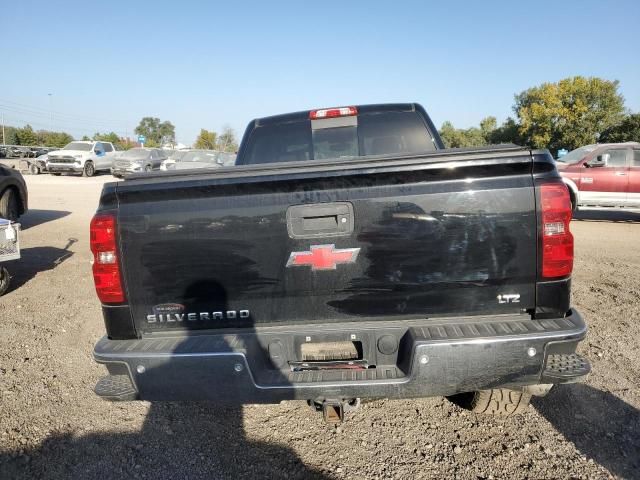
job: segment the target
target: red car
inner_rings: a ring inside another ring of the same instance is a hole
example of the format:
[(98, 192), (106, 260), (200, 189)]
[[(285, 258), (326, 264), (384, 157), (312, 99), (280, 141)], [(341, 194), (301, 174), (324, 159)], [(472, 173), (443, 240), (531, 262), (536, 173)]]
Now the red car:
[(625, 207), (640, 208), (640, 143), (634, 142), (588, 145), (574, 150), (557, 160), (557, 168), (570, 190), (573, 208), (580, 206)]

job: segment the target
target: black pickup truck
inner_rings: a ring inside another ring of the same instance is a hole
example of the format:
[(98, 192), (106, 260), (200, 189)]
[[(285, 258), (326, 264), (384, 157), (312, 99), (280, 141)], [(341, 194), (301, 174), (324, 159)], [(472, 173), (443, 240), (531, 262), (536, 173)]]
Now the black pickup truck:
[(587, 329), (581, 315), (569, 305), (573, 254), (570, 198), (549, 153), (512, 146), (446, 150), (425, 110), (417, 104), (391, 104), (321, 109), (252, 120), (245, 132), (234, 167), (134, 176), (125, 182), (105, 184), (91, 230), (94, 276), (108, 334), (97, 343), (93, 356), (109, 370), (96, 386), (96, 394), (110, 400), (208, 400), (219, 403), (275, 403), (289, 399), (306, 400), (332, 421), (364, 399), (446, 396), (477, 412), (508, 414), (521, 412), (532, 395), (544, 395), (553, 384), (578, 381), (590, 371), (589, 362), (575, 352)]

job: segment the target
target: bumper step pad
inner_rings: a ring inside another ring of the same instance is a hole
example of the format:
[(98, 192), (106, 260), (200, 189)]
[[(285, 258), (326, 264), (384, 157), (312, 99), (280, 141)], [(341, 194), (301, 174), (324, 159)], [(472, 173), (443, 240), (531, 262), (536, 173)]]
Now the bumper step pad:
[(128, 375), (108, 375), (100, 379), (96, 385), (94, 390), (97, 395), (107, 400), (116, 401), (126, 401), (137, 400), (138, 394)]
[(546, 366), (542, 374), (543, 383), (572, 383), (582, 380), (591, 370), (591, 366), (587, 359), (578, 354), (575, 353), (571, 354), (552, 354), (547, 357)]

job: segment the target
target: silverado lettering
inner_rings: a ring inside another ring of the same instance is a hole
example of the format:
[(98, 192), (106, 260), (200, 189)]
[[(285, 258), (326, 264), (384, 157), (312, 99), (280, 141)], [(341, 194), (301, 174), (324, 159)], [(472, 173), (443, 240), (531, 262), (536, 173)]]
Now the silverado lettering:
[(226, 311), (190, 313), (184, 313), (150, 314), (146, 316), (147, 323), (166, 322), (181, 322), (185, 320), (190, 321), (195, 321), (199, 320), (206, 321), (211, 320), (234, 319), (238, 318), (242, 319), (246, 319), (250, 317), (250, 313), (249, 310), (241, 310), (237, 311)]

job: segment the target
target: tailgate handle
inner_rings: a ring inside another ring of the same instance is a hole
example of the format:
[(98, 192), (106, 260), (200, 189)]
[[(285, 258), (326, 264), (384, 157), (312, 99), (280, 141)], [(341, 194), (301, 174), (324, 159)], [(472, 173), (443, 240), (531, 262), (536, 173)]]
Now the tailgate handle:
[(345, 235), (349, 235), (353, 232), (354, 224), (353, 205), (348, 202), (337, 202), (333, 203), (328, 203), (301, 205), (292, 206), (287, 209), (287, 225), (288, 233), (291, 238), (313, 238), (332, 237)]

